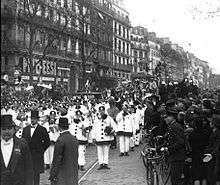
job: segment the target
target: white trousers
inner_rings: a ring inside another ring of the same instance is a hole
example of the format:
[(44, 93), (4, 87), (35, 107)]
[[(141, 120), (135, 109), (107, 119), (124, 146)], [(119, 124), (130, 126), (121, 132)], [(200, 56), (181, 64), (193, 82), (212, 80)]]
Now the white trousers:
[(50, 164), (48, 165), (52, 164), (53, 157), (54, 151), (54, 145), (50, 145), (44, 153), (44, 163), (46, 164)]
[(122, 153), (130, 151), (129, 150), (129, 142), (130, 138), (127, 136), (119, 136), (119, 146), (121, 154)]
[(85, 159), (86, 145), (79, 145), (78, 148), (78, 165), (80, 166), (84, 166), (86, 162)]
[(98, 157), (98, 161), (100, 165), (103, 164), (108, 164), (109, 160), (109, 151), (110, 145), (97, 145), (97, 151)]

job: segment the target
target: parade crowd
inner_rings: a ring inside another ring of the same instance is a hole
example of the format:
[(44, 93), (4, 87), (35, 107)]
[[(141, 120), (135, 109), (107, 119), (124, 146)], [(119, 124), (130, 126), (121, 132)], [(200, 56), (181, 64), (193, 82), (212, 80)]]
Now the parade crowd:
[(50, 169), (50, 174), (49, 179), (53, 185), (74, 185), (78, 184), (78, 170), (85, 171), (86, 158), (85, 157), (87, 146), (96, 144), (97, 150), (97, 154), (99, 166), (98, 170), (108, 170), (111, 166), (111, 161), (109, 161), (109, 151), (119, 147), (119, 157), (124, 158), (138, 146), (144, 143), (145, 133), (152, 133), (154, 138), (161, 138), (160, 145), (155, 149), (159, 152), (163, 151), (167, 156), (167, 161), (170, 165), (171, 185), (188, 185), (192, 184), (199, 185), (220, 185), (220, 90), (201, 90), (191, 82), (184, 80), (182, 82), (165, 84), (163, 81), (158, 87), (155, 83), (143, 85), (141, 81), (137, 81), (126, 86), (120, 89), (108, 89), (98, 98), (95, 97), (91, 98), (86, 94), (67, 97), (57, 100), (46, 98), (39, 99), (35, 98), (14, 97), (10, 100), (4, 102), (1, 106), (1, 185), (39, 185), (40, 179), (40, 173), (44, 173), (44, 169)]

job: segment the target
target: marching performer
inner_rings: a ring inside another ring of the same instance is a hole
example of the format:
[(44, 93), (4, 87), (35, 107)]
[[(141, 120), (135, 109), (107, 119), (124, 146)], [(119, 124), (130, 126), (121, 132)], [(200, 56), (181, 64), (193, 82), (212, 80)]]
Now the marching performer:
[(119, 141), (120, 155), (118, 156), (129, 156), (128, 152), (129, 150), (129, 143), (130, 139), (135, 131), (132, 118), (128, 111), (128, 106), (127, 104), (123, 104), (122, 111), (118, 114), (116, 118), (117, 124), (117, 134), (119, 137)]
[(70, 124), (69, 129), (70, 133), (76, 137), (79, 143), (78, 148), (78, 154), (79, 152), (78, 160), (79, 170), (84, 171), (85, 171), (84, 167), (86, 162), (85, 159), (86, 145), (88, 142), (87, 136), (89, 131), (90, 131), (91, 127), (90, 126), (89, 120), (84, 118), (81, 111), (76, 109), (75, 116), (72, 123)]
[(132, 137), (131, 135), (130, 142), (131, 151), (134, 151), (134, 146), (140, 145), (139, 144), (138, 135), (140, 130), (139, 129), (139, 116), (134, 105), (131, 105), (130, 110), (131, 117), (134, 130), (134, 133)]
[(48, 117), (48, 121), (43, 124), (44, 127), (46, 128), (49, 135), (50, 141), (50, 145), (47, 149), (44, 154), (44, 162), (46, 166), (46, 169), (50, 168), (50, 167), (52, 163), (54, 151), (55, 141), (56, 143), (58, 136), (59, 138), (59, 134), (58, 127), (56, 117), (56, 113), (55, 111), (51, 111), (49, 116)]
[(108, 167), (109, 159), (109, 153), (110, 145), (114, 138), (114, 132), (116, 128), (116, 125), (114, 121), (111, 117), (107, 115), (105, 111), (105, 108), (102, 104), (98, 109), (99, 112), (95, 118), (92, 130), (92, 134), (94, 141), (97, 146), (98, 160), (100, 166), (99, 166), (98, 170), (105, 169), (111, 169)]

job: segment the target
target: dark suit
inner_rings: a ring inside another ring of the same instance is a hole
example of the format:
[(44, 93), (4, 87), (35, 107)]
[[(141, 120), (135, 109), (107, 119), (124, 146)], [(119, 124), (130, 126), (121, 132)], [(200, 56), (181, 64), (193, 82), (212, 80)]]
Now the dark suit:
[(217, 129), (210, 135), (209, 144), (205, 152), (206, 153), (212, 154), (212, 159), (208, 164), (208, 180), (210, 184), (214, 184), (214, 183), (218, 178), (219, 174), (212, 173), (215, 172), (215, 167), (218, 153), (218, 149), (220, 146), (220, 129)]
[(57, 179), (56, 185), (78, 185), (78, 143), (76, 138), (73, 135), (72, 136), (68, 130), (60, 135), (55, 145), (54, 154), (51, 171), (50, 174), (50, 180)]
[(185, 138), (184, 131), (181, 125), (175, 121), (173, 121), (169, 126), (168, 147), (169, 155), (168, 160), (171, 166), (171, 181), (172, 185), (178, 185), (182, 183), (183, 179), (182, 180), (182, 175), (184, 171), (184, 162), (186, 158), (185, 142)]
[(41, 173), (45, 172), (44, 171), (44, 153), (46, 150), (50, 145), (50, 141), (49, 136), (46, 129), (42, 126), (38, 125), (35, 130), (31, 138), (31, 127), (30, 125), (26, 127), (25, 127), (23, 131), (22, 137), (27, 141), (31, 152), (33, 162), (34, 172), (34, 183), (35, 185), (39, 185), (40, 172)]
[(1, 150), (0, 156), (1, 164), (1, 185), (33, 185), (33, 167), (31, 158), (31, 154), (28, 145), (24, 139), (19, 139), (15, 137), (14, 138), (14, 144), (11, 157), (9, 163), (8, 167), (6, 168)]

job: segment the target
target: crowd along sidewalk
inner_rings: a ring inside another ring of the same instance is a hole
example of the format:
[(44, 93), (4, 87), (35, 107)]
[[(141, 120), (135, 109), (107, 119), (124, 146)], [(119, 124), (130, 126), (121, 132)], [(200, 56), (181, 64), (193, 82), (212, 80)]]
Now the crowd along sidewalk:
[(90, 171), (90, 173), (85, 177), (83, 179), (80, 184), (81, 185), (146, 185), (147, 183), (145, 175), (146, 175), (145, 168), (142, 161), (141, 157), (141, 153), (142, 145), (140, 146), (135, 148), (135, 151), (131, 152), (129, 152), (129, 156), (127, 156), (119, 157), (119, 153), (118, 149), (110, 150), (110, 155), (109, 164), (110, 170), (104, 169), (106, 170), (97, 170), (98, 166), (97, 164), (94, 169)]

